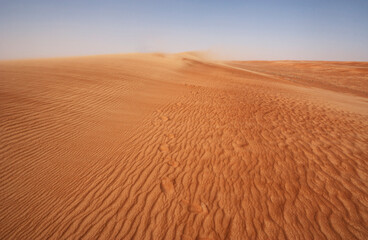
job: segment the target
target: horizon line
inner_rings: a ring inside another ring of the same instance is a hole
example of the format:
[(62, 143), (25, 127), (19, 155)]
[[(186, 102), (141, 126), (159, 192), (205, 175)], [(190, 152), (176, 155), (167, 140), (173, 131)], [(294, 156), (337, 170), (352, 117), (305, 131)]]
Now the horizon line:
[(156, 51), (148, 52), (131, 52), (109, 53), (104, 53), (92, 54), (80, 55), (50, 56), (30, 58), (27, 57), (23, 58), (12, 58), (4, 59), (0, 58), (0, 62), (22, 61), (43, 60), (56, 60), (76, 58), (100, 57), (108, 56), (112, 56), (141, 54), (152, 55), (157, 54), (172, 55), (188, 53), (205, 53), (213, 56), (209, 57), (216, 61), (242, 61), (249, 62), (253, 61), (278, 62), (284, 61), (313, 62), (368, 62), (368, 61), (356, 60), (336, 60), (328, 59), (330, 60), (314, 59), (242, 59), (236, 58), (232, 59), (228, 57), (217, 57), (218, 54), (205, 50), (189, 50), (191, 51), (171, 52)]

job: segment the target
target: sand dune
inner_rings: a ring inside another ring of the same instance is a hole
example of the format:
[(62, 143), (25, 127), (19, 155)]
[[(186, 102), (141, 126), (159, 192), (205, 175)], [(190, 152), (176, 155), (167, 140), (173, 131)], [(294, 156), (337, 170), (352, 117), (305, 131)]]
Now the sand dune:
[(368, 239), (368, 63), (351, 62), (214, 62), (194, 53), (186, 53), (169, 55), (157, 53), (13, 61), (0, 61), (0, 239)]

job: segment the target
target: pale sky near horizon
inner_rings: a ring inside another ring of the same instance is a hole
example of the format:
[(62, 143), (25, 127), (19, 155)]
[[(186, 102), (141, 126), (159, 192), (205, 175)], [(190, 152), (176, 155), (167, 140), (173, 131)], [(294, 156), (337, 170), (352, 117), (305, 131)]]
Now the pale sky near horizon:
[(110, 0), (100, 1), (66, 0), (62, 1), (50, 0), (0, 0), (0, 59), (38, 58), (47, 57), (72, 56), (136, 52), (177, 52), (197, 50), (209, 50), (227, 59), (262, 60), (323, 60), (368, 61), (368, 0), (264, 0), (224, 1), (212, 0), (162, 1), (156, 0), (124, 1)]

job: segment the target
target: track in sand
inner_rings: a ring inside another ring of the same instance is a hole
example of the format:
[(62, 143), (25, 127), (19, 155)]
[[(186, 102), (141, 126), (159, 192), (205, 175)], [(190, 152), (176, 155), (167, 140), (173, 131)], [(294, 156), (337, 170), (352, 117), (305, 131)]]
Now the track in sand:
[(217, 62), (204, 59), (195, 54), (133, 54), (59, 59), (0, 61), (0, 239), (368, 239), (368, 225), (368, 65), (364, 63), (306, 62)]

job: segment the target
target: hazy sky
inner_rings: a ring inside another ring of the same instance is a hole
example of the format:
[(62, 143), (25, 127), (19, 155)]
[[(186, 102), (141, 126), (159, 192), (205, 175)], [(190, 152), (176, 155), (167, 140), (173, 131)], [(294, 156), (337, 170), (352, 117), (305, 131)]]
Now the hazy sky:
[(32, 58), (43, 57), (87, 55), (110, 53), (141, 52), (177, 52), (193, 50), (212, 50), (228, 58), (237, 59), (294, 59), (317, 60), (349, 60), (368, 61), (368, 0), (245, 0), (241, 1), (193, 0), (180, 1), (140, 0), (131, 1), (63, 0), (0, 0), (0, 59)]

